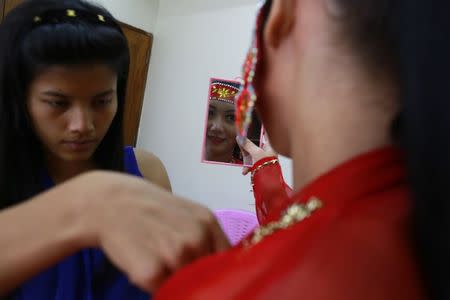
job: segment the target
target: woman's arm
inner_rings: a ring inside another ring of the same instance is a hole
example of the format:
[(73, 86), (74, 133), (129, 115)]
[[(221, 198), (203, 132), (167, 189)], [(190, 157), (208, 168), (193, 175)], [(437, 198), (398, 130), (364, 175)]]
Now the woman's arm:
[(0, 212), (0, 295), (7, 293), (29, 278), (53, 265), (65, 257), (83, 248), (100, 247), (113, 263), (128, 276), (130, 281), (145, 291), (152, 292), (168, 276), (182, 266), (202, 256), (229, 248), (229, 243), (212, 213), (202, 206), (173, 195), (142, 179), (117, 173), (95, 171), (80, 176), (66, 182), (45, 193), (35, 197), (24, 203)]
[(291, 188), (285, 183), (279, 163), (277, 154), (272, 148), (267, 138), (267, 143), (261, 148), (257, 146), (249, 140), (247, 139), (244, 143), (239, 145), (244, 157), (244, 161), (247, 161), (254, 166), (250, 167), (244, 167), (243, 172), (244, 175), (251, 173), (251, 180), (255, 201), (256, 209), (258, 220), (261, 225), (270, 222), (267, 218), (271, 211), (279, 207), (292, 193)]
[(73, 190), (73, 185), (67, 184), (31, 199), (24, 203), (7, 209), (0, 212), (0, 247), (1, 251), (0, 260), (0, 295), (4, 294), (39, 272), (54, 264), (63, 258), (86, 246), (88, 242), (83, 234), (86, 230), (80, 220), (80, 205), (75, 201), (74, 195), (82, 195), (82, 191)]
[(153, 183), (170, 192), (171, 192), (171, 186), (170, 182), (169, 177), (163, 163), (161, 161), (157, 156), (149, 152), (138, 149), (134, 149), (135, 153), (138, 164), (139, 169), (144, 177), (144, 178)]
[(267, 218), (270, 213), (280, 207), (282, 207), (286, 200), (292, 193), (292, 189), (285, 183), (280, 165), (277, 157), (273, 156), (268, 156), (257, 161), (250, 170), (252, 179), (252, 184), (255, 201), (258, 220), (260, 224), (266, 224), (272, 221)]

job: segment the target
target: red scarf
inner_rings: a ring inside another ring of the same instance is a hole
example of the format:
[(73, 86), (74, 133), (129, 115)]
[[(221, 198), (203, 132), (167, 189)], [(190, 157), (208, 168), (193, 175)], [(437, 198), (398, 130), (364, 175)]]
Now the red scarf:
[(274, 208), (267, 217), (272, 220), (278, 218), (281, 212), (293, 203), (304, 203), (312, 197), (318, 197), (324, 205), (309, 217), (287, 229), (278, 231), (252, 246), (247, 247), (242, 244), (226, 252), (204, 258), (177, 272), (158, 292), (155, 299), (206, 299), (210, 300), (231, 299), (251, 300), (256, 299), (346, 299), (406, 299), (411, 300), (424, 299), (422, 285), (413, 254), (410, 236), (410, 195), (407, 185), (402, 152), (390, 147), (362, 155), (341, 165), (318, 179), (292, 197), (285, 197), (284, 207)]

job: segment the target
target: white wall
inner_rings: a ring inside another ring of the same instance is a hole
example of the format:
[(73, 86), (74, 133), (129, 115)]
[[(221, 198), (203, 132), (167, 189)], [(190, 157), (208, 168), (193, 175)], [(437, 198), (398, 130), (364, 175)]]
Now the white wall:
[(121, 21), (144, 30), (148, 32), (154, 32), (157, 21), (157, 17), (159, 9), (159, 0), (90, 0), (103, 6), (111, 12), (115, 17)]
[[(241, 168), (235, 167), (212, 165), (200, 163), (209, 79), (215, 77), (232, 79), (240, 75), (242, 63), (249, 45), (257, 0), (237, 1), (215, 1), (209, 0), (171, 1), (165, 0), (160, 2), (154, 45), (150, 68), (147, 96), (144, 105), (138, 143), (140, 147), (152, 151), (160, 157), (167, 168), (175, 193), (208, 205), (211, 209), (226, 208), (234, 208), (253, 210), (253, 197), (250, 191), (249, 178), (241, 176)], [(290, 165), (286, 163), (286, 173), (290, 182)]]
[[(232, 79), (240, 75), (242, 63), (249, 45), (258, 0), (96, 0), (114, 14), (120, 20), (154, 34), (154, 43), (138, 141), (138, 147), (154, 152), (164, 163), (168, 171), (175, 193), (205, 204), (213, 209), (224, 208), (235, 208), (254, 211), (253, 200), (248, 177), (242, 177), (240, 168), (205, 164), (200, 162), (209, 80), (210, 76)], [(291, 183), (291, 166), (289, 161), (282, 160), (285, 177)]]

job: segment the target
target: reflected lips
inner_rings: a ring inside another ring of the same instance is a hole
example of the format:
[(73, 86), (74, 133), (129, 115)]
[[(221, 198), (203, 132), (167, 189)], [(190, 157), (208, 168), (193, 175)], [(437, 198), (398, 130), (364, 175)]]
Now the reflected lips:
[(214, 136), (208, 136), (208, 138), (214, 145), (218, 145), (224, 142), (226, 139)]

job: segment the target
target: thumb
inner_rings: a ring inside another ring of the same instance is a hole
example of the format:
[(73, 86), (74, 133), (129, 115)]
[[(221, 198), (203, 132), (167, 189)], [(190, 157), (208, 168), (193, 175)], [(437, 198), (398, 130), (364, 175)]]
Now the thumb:
[(238, 143), (239, 147), (249, 153), (250, 155), (254, 155), (256, 153), (261, 149), (246, 137), (245, 140), (243, 142), (239, 139), (237, 139)]
[(247, 167), (245, 165), (242, 171), (242, 175), (246, 176), (250, 171), (250, 167)]

